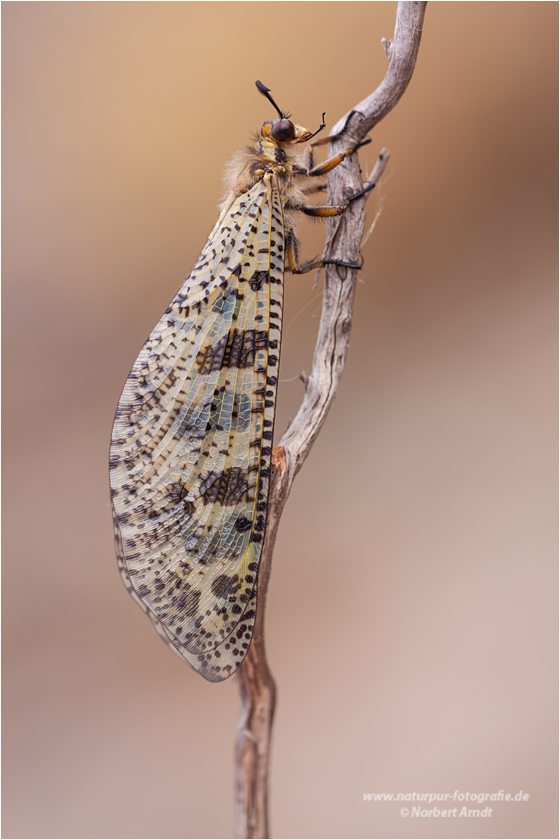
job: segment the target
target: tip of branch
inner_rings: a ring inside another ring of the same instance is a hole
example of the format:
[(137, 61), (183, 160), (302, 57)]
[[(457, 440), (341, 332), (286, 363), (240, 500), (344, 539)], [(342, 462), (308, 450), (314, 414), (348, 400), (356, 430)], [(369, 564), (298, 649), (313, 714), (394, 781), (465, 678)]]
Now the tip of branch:
[(384, 36), (381, 40), (382, 46), (389, 59), (391, 56), (392, 40), (387, 40)]

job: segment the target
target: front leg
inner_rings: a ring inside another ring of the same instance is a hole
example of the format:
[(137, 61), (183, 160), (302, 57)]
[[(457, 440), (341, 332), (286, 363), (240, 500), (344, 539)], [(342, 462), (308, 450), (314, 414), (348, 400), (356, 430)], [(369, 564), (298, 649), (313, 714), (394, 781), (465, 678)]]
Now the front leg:
[(349, 146), (342, 152), (328, 159), (309, 170), (307, 174), (311, 177), (317, 177), (326, 174), (342, 162), (356, 150), (354, 146)]
[[(363, 141), (354, 145), (350, 145), (342, 152), (329, 158), (316, 166), (313, 166), (313, 154), (311, 146), (307, 147), (304, 156), (301, 166), (296, 165), (293, 170), (294, 174), (301, 177), (319, 177), (328, 173), (342, 162), (349, 156), (363, 146), (371, 143), (371, 138), (368, 137)], [(321, 140), (311, 145), (318, 145), (324, 141)], [(323, 138), (327, 141), (334, 138)]]

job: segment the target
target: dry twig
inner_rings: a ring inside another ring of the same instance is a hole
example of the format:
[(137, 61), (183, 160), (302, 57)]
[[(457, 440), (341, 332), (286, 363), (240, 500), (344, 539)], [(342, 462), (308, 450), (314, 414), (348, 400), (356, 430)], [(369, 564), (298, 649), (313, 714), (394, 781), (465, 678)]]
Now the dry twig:
[[(266, 660), (264, 642), (264, 616), (272, 556), (280, 518), (294, 479), (304, 462), (323, 424), (334, 397), (345, 366), (352, 323), (352, 313), (358, 271), (329, 264), (326, 269), (322, 312), (311, 374), (304, 379), (305, 395), (299, 411), (274, 450), (266, 536), (261, 559), (258, 587), (258, 613), (251, 647), (238, 673), (241, 701), (236, 744), (236, 836), (240, 838), (268, 838), (267, 797), (271, 734), (276, 694), (276, 688)], [(343, 137), (331, 143), (330, 154), (337, 154), (349, 141), (358, 143), (397, 104), (412, 77), (421, 37), (426, 2), (398, 2), (394, 39), (382, 42), (389, 58), (389, 68), (380, 86), (338, 122), (331, 133), (336, 134), (346, 127)], [(366, 218), (365, 197), (353, 202), (342, 216), (328, 222), (325, 258), (354, 263), (358, 262)], [(340, 204), (349, 196), (363, 189), (357, 155), (353, 155), (329, 175), (329, 204)], [(384, 148), (367, 182), (377, 182), (385, 167), (389, 154)]]

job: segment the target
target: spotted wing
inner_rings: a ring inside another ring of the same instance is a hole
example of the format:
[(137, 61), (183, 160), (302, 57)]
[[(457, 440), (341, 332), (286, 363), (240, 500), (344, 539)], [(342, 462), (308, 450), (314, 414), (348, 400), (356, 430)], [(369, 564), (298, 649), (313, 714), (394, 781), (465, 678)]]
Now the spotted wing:
[(149, 613), (158, 631), (195, 669), (212, 682), (225, 679), (238, 668), (250, 645), (256, 613), (257, 575), (265, 530), (281, 331), (284, 253), (282, 205), (270, 177), (236, 199), (218, 222), (194, 268), (140, 352), (125, 385), (116, 413), (111, 450), (111, 485), (119, 562), (126, 585)]
[(245, 656), (251, 641), (256, 618), (257, 592), (255, 588), (242, 618), (228, 639), (212, 651), (204, 654), (192, 654), (179, 644), (138, 595), (133, 587), (125, 565), (120, 529), (116, 521), (116, 515), (113, 507), (113, 516), (118, 567), (126, 587), (132, 597), (151, 619), (158, 634), (171, 648), (178, 655), (185, 660), (203, 676), (211, 682), (221, 681), (235, 672)]

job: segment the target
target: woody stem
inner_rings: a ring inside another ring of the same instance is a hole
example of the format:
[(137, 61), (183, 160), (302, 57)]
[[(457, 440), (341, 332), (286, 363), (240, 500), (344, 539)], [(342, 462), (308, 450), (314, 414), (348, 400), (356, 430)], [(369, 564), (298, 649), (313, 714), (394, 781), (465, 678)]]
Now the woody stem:
[[(247, 656), (237, 672), (241, 701), (236, 744), (235, 828), (237, 838), (265, 838), (269, 836), (268, 805), (268, 778), (276, 688), (266, 660), (264, 640), (264, 619), (267, 588), (270, 576), (272, 556), (280, 519), (295, 476), (301, 468), (319, 433), (333, 400), (345, 366), (352, 323), (352, 313), (358, 274), (356, 269), (343, 267), (340, 263), (357, 264), (366, 220), (364, 196), (353, 201), (342, 216), (329, 222), (325, 258), (340, 264), (327, 264), (321, 318), (311, 373), (306, 382), (305, 396), (298, 412), (273, 452), (267, 528), (259, 573), (257, 618), (252, 643)], [(352, 109), (355, 113), (340, 120), (333, 133), (347, 125), (347, 132), (333, 140), (330, 151), (334, 155), (350, 142), (357, 144), (397, 103), (406, 89), (413, 73), (422, 33), (422, 24), (427, 3), (402, 0), (398, 4), (393, 42), (383, 42), (389, 58), (389, 68), (380, 86), (368, 97)], [(357, 156), (353, 155), (329, 174), (329, 204), (344, 204), (344, 195), (359, 193), (363, 189)], [(389, 155), (385, 149), (377, 164), (383, 168)], [(368, 181), (376, 180), (381, 173), (374, 170)]]

